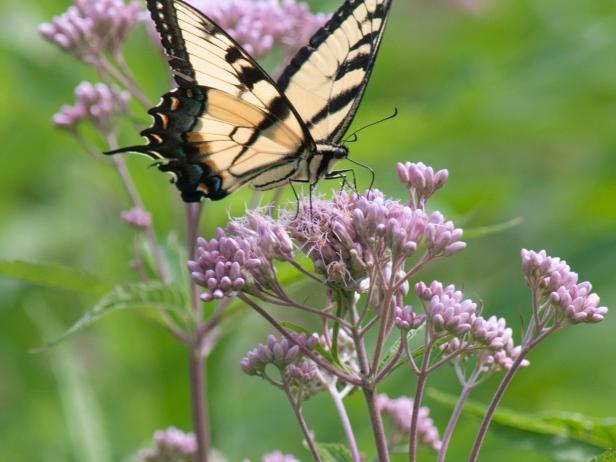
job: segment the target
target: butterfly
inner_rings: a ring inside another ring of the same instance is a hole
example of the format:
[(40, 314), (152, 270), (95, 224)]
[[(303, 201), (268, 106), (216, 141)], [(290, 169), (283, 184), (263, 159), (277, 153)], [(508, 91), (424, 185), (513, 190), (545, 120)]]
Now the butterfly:
[(292, 59), (275, 82), (245, 50), (214, 22), (182, 0), (147, 0), (147, 5), (161, 39), (177, 88), (163, 95), (160, 103), (148, 111), (155, 122), (141, 133), (148, 141), (147, 145), (126, 147), (106, 153), (135, 152), (145, 154), (156, 160), (159, 170), (171, 173), (184, 201), (195, 202), (205, 198), (220, 200), (246, 183), (258, 190), (272, 189), (294, 182), (304, 182), (314, 186), (319, 179), (341, 177), (333, 165), (348, 157), (348, 149), (340, 143), (354, 117), (366, 88), (379, 49), (392, 0), (347, 0)]

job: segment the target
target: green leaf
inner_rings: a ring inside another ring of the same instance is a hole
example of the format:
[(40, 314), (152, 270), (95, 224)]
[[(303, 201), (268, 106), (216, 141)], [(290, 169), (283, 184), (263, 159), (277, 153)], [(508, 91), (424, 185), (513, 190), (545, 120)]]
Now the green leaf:
[[(72, 453), (72, 460), (95, 462), (111, 462), (111, 451), (104, 428), (103, 413), (91, 383), (84, 371), (79, 356), (78, 349), (63, 345), (49, 352), (48, 358), (57, 383), (58, 392), (66, 423), (66, 428)], [(31, 300), (27, 305), (27, 311), (30, 317), (40, 330), (42, 336), (48, 337), (55, 336), (60, 329), (59, 324), (53, 315), (53, 311), (47, 307), (43, 300)]]
[(0, 260), (0, 276), (11, 279), (15, 279), (25, 281), (31, 283), (59, 289), (67, 290), (89, 294), (99, 295), (111, 289), (112, 284), (101, 280), (83, 271), (55, 264), (48, 264), (19, 261), (5, 261)]
[(595, 458), (593, 458), (591, 462), (616, 462), (616, 450), (614, 449), (609, 449), (609, 450), (603, 453), (599, 456)]
[(89, 326), (106, 314), (116, 310), (125, 309), (155, 308), (167, 311), (182, 310), (188, 305), (187, 296), (182, 286), (176, 285), (167, 285), (157, 281), (126, 284), (118, 286), (103, 296), (95, 306), (84, 314), (76, 323), (58, 338), (45, 345), (43, 349), (48, 348), (55, 345), (71, 335)]
[(497, 224), (479, 227), (469, 228), (464, 228), (464, 239), (470, 239), (477, 238), (491, 235), (501, 233), (508, 230), (521, 224), (523, 220), (522, 217), (516, 217), (506, 222)]
[(350, 452), (344, 445), (335, 443), (315, 443), (316, 449), (319, 456), (322, 462), (352, 462), (352, 457)]
[[(582, 442), (604, 449), (616, 446), (616, 418), (592, 419), (579, 414), (570, 414), (562, 413), (552, 415), (548, 414), (536, 415), (523, 413), (499, 407), (493, 416), (493, 423), (525, 431), (573, 439)], [(457, 401), (457, 397), (430, 388), (428, 393), (431, 398), (443, 404), (453, 407)], [(487, 406), (475, 401), (467, 401), (464, 408), (465, 412), (481, 417), (485, 414)]]
[[(401, 338), (397, 337), (394, 343), (389, 350), (387, 354), (381, 361), (379, 367), (380, 371), (398, 351), (400, 347), (401, 342)], [(415, 329), (407, 332), (406, 337), (408, 343), (420, 332), (424, 330), (423, 324), (419, 329)], [(423, 344), (421, 347), (411, 353), (413, 357), (417, 357), (423, 355)], [(392, 371), (407, 361), (405, 357), (395, 365), (392, 369)]]
[[(586, 462), (591, 457), (597, 454), (597, 450), (610, 448), (616, 446), (616, 418), (611, 418), (594, 420), (578, 414), (533, 415), (499, 407), (494, 415), (491, 428), (503, 436), (518, 444), (548, 453), (557, 460)], [(428, 396), (438, 402), (453, 408), (457, 400), (456, 396), (443, 393), (433, 389), (429, 389)], [(475, 401), (467, 401), (464, 407), (464, 412), (480, 417), (485, 414), (487, 406)]]
[[(171, 281), (179, 283), (188, 279), (190, 275), (187, 265), (188, 255), (184, 244), (179, 239), (176, 233), (171, 232), (165, 239), (160, 241), (158, 246), (161, 253), (162, 263), (165, 268), (169, 273)], [(159, 279), (154, 257), (151, 252), (151, 247), (146, 233), (140, 233), (140, 243), (141, 253), (149, 269), (148, 270), (152, 279)]]

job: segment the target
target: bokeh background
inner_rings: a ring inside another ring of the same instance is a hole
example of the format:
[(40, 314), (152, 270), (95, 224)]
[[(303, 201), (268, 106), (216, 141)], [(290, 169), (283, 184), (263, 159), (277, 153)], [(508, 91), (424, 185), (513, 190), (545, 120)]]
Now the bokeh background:
[[(354, 127), (382, 118), (398, 107), (399, 117), (364, 132), (352, 147), (353, 157), (374, 167), (377, 187), (402, 198), (393, 167), (396, 161), (411, 160), (450, 170), (450, 181), (431, 203), (468, 230), (521, 218), (521, 224), (492, 235), (470, 238), (467, 251), (432, 267), (424, 278), (436, 277), (464, 286), (468, 294), (484, 301), (487, 312), (506, 316), (512, 326), (521, 326), (529, 314), (529, 295), (521, 277), (519, 248), (547, 249), (549, 253), (566, 259), (584, 280), (591, 280), (606, 306), (616, 308), (616, 3), (610, 0), (485, 0), (471, 8), (446, 0), (397, 0), (372, 79)], [(51, 351), (33, 355), (29, 350), (71, 325), (96, 299), (0, 278), (0, 460), (121, 462), (148, 443), (154, 430), (172, 425), (190, 429), (186, 352), (169, 335), (134, 312), (116, 312)], [(3, 2), (0, 14), (0, 130), (2, 165), (0, 169), (0, 258), (52, 262), (87, 270), (106, 280), (121, 281), (135, 278), (128, 264), (134, 234), (118, 217), (129, 206), (117, 177), (108, 166), (82, 153), (71, 137), (52, 128), (50, 118), (61, 104), (73, 102), (73, 87), (83, 79), (96, 79), (92, 72), (40, 39), (35, 26), (66, 10), (68, 0)], [(213, 435), (216, 447), (234, 461), (247, 457), (258, 461), (262, 453), (278, 448), (307, 460), (298, 430), (282, 395), (257, 379), (242, 375), (237, 364), (242, 355), (271, 331), (263, 321), (243, 307), (211, 357), (209, 380)], [(531, 354), (532, 366), (518, 374), (502, 405), (522, 412), (572, 412), (598, 418), (616, 416), (616, 319), (610, 314), (600, 325), (578, 327), (560, 333)], [(155, 220), (156, 234), (183, 239), (183, 208), (172, 186), (142, 158), (129, 159), (130, 169)], [(164, 66), (142, 27), (135, 31), (126, 49), (128, 60), (149, 98), (155, 101), (168, 85)], [(571, 459), (540, 453), (507, 434), (494, 432), (488, 438), (481, 460), (540, 462)], [(343, 435), (324, 395), (306, 403), (307, 417), (321, 441), (337, 441)], [(206, 204), (201, 232), (205, 237), (226, 220), (228, 207), (238, 214), (250, 197), (246, 190), (223, 202)], [(464, 460), (479, 420), (465, 415), (453, 444), (450, 460)], [(360, 394), (349, 399), (350, 412), (363, 449), (372, 445)], [(413, 380), (406, 371), (398, 371), (383, 389), (392, 396), (412, 393)], [(429, 385), (453, 394), (459, 389), (451, 370), (443, 370)], [(444, 429), (448, 408), (432, 402), (433, 419)], [(311, 1), (313, 11), (333, 11), (336, 1)], [(475, 393), (475, 399), (487, 400), (496, 383), (492, 380)], [(128, 129), (122, 140), (135, 143), (139, 137)], [(326, 193), (332, 185), (322, 184), (320, 190)], [(360, 183), (368, 178), (358, 170)]]

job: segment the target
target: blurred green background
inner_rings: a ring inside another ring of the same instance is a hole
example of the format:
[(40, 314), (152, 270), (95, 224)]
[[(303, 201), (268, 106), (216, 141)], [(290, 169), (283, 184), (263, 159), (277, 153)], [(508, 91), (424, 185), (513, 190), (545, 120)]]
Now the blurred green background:
[[(352, 156), (376, 169), (376, 186), (393, 195), (404, 196), (393, 169), (396, 160), (421, 161), (450, 171), (450, 181), (431, 204), (467, 229), (521, 218), (523, 223), (500, 233), (470, 240), (467, 251), (435, 266), (422, 276), (463, 285), (468, 295), (484, 300), (486, 312), (505, 316), (518, 328), (529, 315), (529, 296), (520, 273), (519, 248), (545, 249), (567, 260), (583, 279), (592, 281), (605, 306), (616, 307), (616, 3), (612, 0), (487, 0), (474, 12), (444, 0), (397, 0), (372, 79), (354, 127), (376, 120), (399, 108), (398, 117), (361, 134), (359, 142), (352, 145)], [(154, 430), (172, 425), (190, 429), (186, 353), (169, 335), (133, 312), (116, 312), (48, 353), (32, 354), (28, 351), (75, 321), (96, 299), (0, 279), (0, 461), (122, 461), (148, 443)], [(115, 282), (135, 278), (128, 265), (134, 233), (119, 220), (119, 213), (130, 206), (112, 169), (84, 154), (69, 136), (52, 128), (50, 118), (62, 103), (73, 103), (73, 87), (83, 79), (95, 79), (92, 72), (40, 39), (35, 26), (66, 10), (68, 0), (1, 2), (0, 60), (2, 165), (0, 172), (0, 258), (60, 263), (83, 269)], [(307, 460), (296, 425), (282, 395), (257, 379), (242, 375), (237, 364), (242, 355), (271, 331), (263, 321), (245, 307), (211, 356), (209, 380), (213, 435), (216, 447), (234, 461), (247, 457), (256, 462), (264, 452), (277, 448)], [(579, 412), (592, 417), (616, 416), (616, 322), (610, 314), (603, 324), (572, 328), (550, 339), (530, 356), (532, 366), (518, 374), (502, 405), (525, 412)], [(129, 159), (129, 165), (162, 238), (170, 234), (183, 238), (183, 209), (174, 188), (142, 158)], [(165, 69), (143, 28), (138, 28), (127, 47), (128, 61), (152, 101), (167, 89)], [(528, 461), (571, 460), (564, 454), (556, 459), (532, 450), (504, 434), (490, 433), (481, 460)], [(325, 396), (316, 397), (306, 404), (307, 419), (322, 442), (342, 439), (342, 432)], [(229, 206), (238, 214), (250, 197), (245, 190), (226, 201), (206, 204), (201, 233), (207, 237), (225, 220)], [(452, 447), (451, 460), (465, 460), (478, 419), (464, 416)], [(348, 400), (362, 448), (373, 445), (359, 393)], [(382, 390), (393, 396), (412, 393), (413, 380), (406, 371), (398, 371)], [(459, 388), (451, 370), (443, 370), (429, 385), (454, 394)], [(441, 431), (446, 423), (448, 408), (433, 403), (432, 414)], [(475, 393), (475, 399), (487, 400), (496, 383), (492, 380)], [(312, 2), (313, 10), (332, 11), (337, 2)], [(123, 141), (136, 143), (138, 136), (127, 129)]]

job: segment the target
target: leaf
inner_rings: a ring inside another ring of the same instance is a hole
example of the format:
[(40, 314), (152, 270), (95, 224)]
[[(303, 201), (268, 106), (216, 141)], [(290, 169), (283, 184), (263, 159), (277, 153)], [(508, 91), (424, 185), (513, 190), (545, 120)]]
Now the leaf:
[[(390, 349), (387, 354), (381, 361), (379, 366), (379, 370), (382, 370), (392, 357), (397, 354), (401, 344), (401, 338), (397, 337), (394, 343)], [(424, 324), (418, 329), (414, 329), (407, 332), (406, 336), (407, 342), (410, 342), (419, 332), (424, 330)], [(413, 357), (417, 357), (423, 355), (423, 344), (421, 347), (411, 353)], [(406, 362), (406, 359), (405, 359), (398, 362), (392, 369), (392, 371), (394, 370), (402, 364)]]
[(352, 457), (350, 452), (344, 445), (335, 443), (315, 443), (316, 449), (319, 456), (322, 462), (352, 462)]
[[(186, 280), (190, 275), (187, 264), (188, 257), (185, 245), (181, 243), (176, 233), (171, 232), (165, 239), (160, 241), (158, 245), (162, 260), (162, 264), (169, 274), (171, 281), (179, 283)], [(152, 254), (149, 239), (146, 233), (139, 233), (139, 247), (141, 255), (148, 269), (148, 274), (151, 275), (151, 279), (159, 279), (157, 267), (155, 259)]]
[[(597, 449), (606, 449), (612, 447), (616, 444), (616, 419), (612, 418), (594, 420), (579, 414), (533, 415), (499, 407), (494, 415), (491, 428), (518, 444), (548, 453), (558, 461), (577, 461), (584, 462), (597, 453)], [(453, 408), (458, 398), (430, 388), (427, 395), (436, 401)], [(464, 407), (464, 412), (481, 417), (485, 414), (487, 406), (475, 401), (467, 401)]]
[(521, 224), (523, 220), (522, 217), (516, 217), (506, 222), (497, 224), (479, 227), (469, 228), (464, 228), (464, 239), (470, 239), (482, 237), (500, 233), (508, 230)]
[[(396, 339), (396, 341), (385, 358), (381, 362), (379, 369), (382, 369), (392, 355), (393, 356), (400, 344), (400, 339)], [(410, 352), (413, 359), (415, 359), (424, 356), (425, 346), (423, 343)], [(392, 368), (390, 372), (392, 372), (409, 361), (404, 353), (401, 358)], [(419, 332), (423, 330), (425, 325), (422, 325), (420, 328), (407, 332), (407, 340), (409, 341), (415, 337)], [(434, 342), (434, 347), (438, 348), (441, 345), (447, 342), (451, 337), (444, 337)]]
[[(103, 412), (92, 387), (91, 381), (85, 376), (80, 363), (77, 349), (64, 345), (51, 351), (48, 357), (51, 367), (56, 379), (58, 391), (66, 423), (66, 428), (72, 451), (73, 460), (93, 462), (111, 462), (111, 451), (107, 442), (109, 441), (105, 432), (103, 422)], [(34, 300), (27, 304), (30, 317), (37, 326), (44, 337), (55, 336), (60, 328), (58, 322), (53, 315), (53, 311), (47, 307), (44, 301)]]
[(591, 462), (616, 462), (616, 450), (614, 449), (609, 449), (609, 450), (603, 453), (599, 456), (595, 458), (593, 458)]
[(48, 348), (57, 344), (69, 336), (89, 326), (102, 317), (110, 312), (122, 309), (157, 308), (166, 311), (185, 308), (188, 303), (186, 293), (180, 285), (166, 285), (161, 282), (153, 281), (151, 282), (141, 282), (122, 285), (116, 287), (101, 298), (97, 304), (83, 315), (77, 322), (58, 338), (46, 344), (42, 349)]
[(0, 260), (0, 276), (11, 279), (15, 279), (49, 287), (89, 294), (99, 295), (111, 289), (112, 283), (105, 282), (86, 272), (56, 264), (47, 264), (22, 261), (12, 261)]

